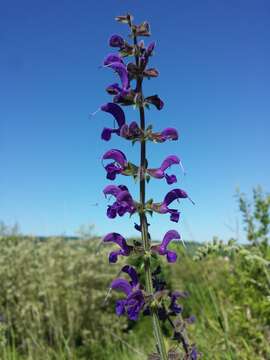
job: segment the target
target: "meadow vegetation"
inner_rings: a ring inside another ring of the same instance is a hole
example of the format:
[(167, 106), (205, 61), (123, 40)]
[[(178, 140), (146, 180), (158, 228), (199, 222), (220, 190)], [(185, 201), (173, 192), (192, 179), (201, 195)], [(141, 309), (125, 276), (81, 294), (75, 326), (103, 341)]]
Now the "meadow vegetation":
[[(110, 246), (100, 246), (100, 240), (94, 237), (79, 239), (54, 238), (46, 239), (21, 236), (15, 231), (1, 226), (0, 279), (1, 284), (0, 307), (0, 358), (9, 360), (38, 359), (113, 359), (147, 359), (147, 354), (154, 348), (150, 319), (147, 315), (142, 321), (134, 322), (114, 316), (114, 307), (115, 295), (108, 293), (109, 284), (121, 268), (122, 262), (109, 266), (107, 256)], [(269, 217), (270, 197), (259, 189), (255, 189), (253, 201), (249, 202), (242, 193), (237, 195), (246, 230), (248, 243), (242, 246), (234, 239), (224, 242), (216, 239), (205, 245), (191, 244), (184, 248), (181, 244), (173, 245), (180, 257), (174, 266), (164, 262), (164, 271), (168, 273), (171, 287), (188, 292), (189, 296), (183, 300), (184, 317), (195, 316), (196, 322), (188, 327), (188, 334), (196, 344), (204, 359), (270, 359), (270, 274)]]

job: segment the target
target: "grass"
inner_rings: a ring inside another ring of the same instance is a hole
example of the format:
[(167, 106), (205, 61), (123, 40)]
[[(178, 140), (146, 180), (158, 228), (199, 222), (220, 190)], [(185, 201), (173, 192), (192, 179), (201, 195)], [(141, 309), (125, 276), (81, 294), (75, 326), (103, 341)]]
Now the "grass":
[[(0, 358), (5, 360), (90, 359), (130, 360), (145, 359), (154, 348), (150, 319), (146, 317), (137, 323), (129, 322), (124, 318), (117, 318), (114, 313), (114, 300), (120, 296), (114, 293), (105, 307), (104, 302), (109, 284), (121, 268), (122, 262), (109, 266), (107, 260), (108, 247), (102, 248), (97, 255), (98, 239), (90, 239), (82, 241), (57, 238), (40, 241), (34, 238), (22, 238), (17, 236), (1, 238), (0, 269), (1, 295), (0, 300), (0, 314), (2, 318), (0, 325)], [(203, 359), (233, 359), (254, 360), (269, 359), (270, 317), (269, 287), (266, 280), (270, 271), (253, 262), (246, 264), (240, 254), (230, 259), (214, 255), (199, 262), (193, 262), (191, 251), (176, 247), (179, 254), (179, 261), (173, 265), (165, 264), (165, 272), (173, 288), (188, 291), (190, 296), (183, 301), (184, 310), (183, 317), (195, 315), (196, 323), (188, 328), (190, 341), (195, 343), (203, 355)], [(172, 341), (167, 337), (166, 341), (169, 346)]]

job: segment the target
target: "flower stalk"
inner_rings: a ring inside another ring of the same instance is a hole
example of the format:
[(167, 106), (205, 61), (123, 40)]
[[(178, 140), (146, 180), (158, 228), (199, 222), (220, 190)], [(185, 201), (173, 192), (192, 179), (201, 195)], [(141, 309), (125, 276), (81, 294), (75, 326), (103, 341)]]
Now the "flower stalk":
[[(155, 309), (151, 309), (151, 313), (153, 325), (153, 329), (157, 345), (157, 347), (161, 360), (167, 360), (167, 353), (163, 336), (161, 329), (160, 322), (157, 313)], [(141, 234), (144, 251), (148, 253), (151, 247), (151, 241), (148, 235), (148, 225), (146, 216), (145, 212), (140, 214), (140, 218)], [(146, 290), (149, 295), (153, 297), (153, 287), (151, 270), (150, 261), (150, 257), (144, 257), (144, 267), (146, 283)], [(140, 148), (140, 167), (144, 169), (146, 168), (146, 142), (144, 138), (142, 138)], [(145, 176), (140, 176), (140, 203), (143, 209), (145, 205), (146, 185)], [(139, 107), (140, 117), (140, 126), (142, 131), (145, 132), (145, 115), (144, 108), (141, 103)], [(143, 100), (143, 94), (142, 89), (143, 77), (139, 77), (137, 80), (137, 85), (136, 87), (138, 96)], [(139, 62), (138, 56), (136, 54), (135, 59), (137, 65)], [(137, 46), (137, 40), (134, 36), (134, 45)]]
[[(150, 355), (149, 359), (167, 360), (180, 358), (181, 354), (173, 348), (166, 349), (161, 323), (167, 321), (171, 323), (174, 333), (172, 339), (181, 343), (183, 330), (188, 320), (182, 321), (180, 328), (177, 322), (172, 322), (170, 317), (178, 317), (182, 311), (182, 307), (177, 303), (178, 299), (186, 297), (185, 293), (169, 291), (166, 287), (166, 282), (160, 279), (161, 267), (153, 268), (152, 260), (165, 255), (168, 263), (174, 263), (177, 259), (177, 253), (168, 249), (170, 242), (181, 238), (179, 233), (175, 230), (170, 230), (166, 232), (160, 244), (151, 244), (151, 239), (148, 229), (149, 225), (147, 217), (148, 213), (170, 214), (170, 220), (177, 223), (180, 217), (179, 209), (171, 209), (170, 204), (176, 200), (187, 198), (191, 200), (184, 190), (177, 188), (170, 191), (166, 194), (162, 202), (156, 202), (152, 199), (146, 200), (146, 184), (152, 179), (165, 179), (168, 185), (176, 183), (177, 177), (166, 172), (171, 165), (183, 165), (177, 155), (168, 155), (158, 168), (148, 168), (148, 160), (146, 154), (146, 147), (147, 141), (162, 143), (168, 140), (178, 140), (178, 133), (176, 129), (168, 127), (159, 132), (152, 132), (152, 125), (146, 126), (145, 109), (154, 106), (157, 110), (161, 110), (164, 104), (157, 94), (145, 97), (143, 93), (143, 79), (157, 77), (160, 73), (154, 68), (148, 68), (148, 62), (153, 53), (155, 46), (155, 42), (150, 43), (146, 48), (143, 41), (138, 41), (138, 37), (147, 37), (151, 35), (149, 25), (146, 21), (138, 25), (133, 24), (133, 17), (129, 14), (116, 17), (117, 22), (128, 24), (133, 44), (129, 44), (122, 36), (114, 34), (110, 37), (109, 45), (114, 48), (118, 48), (118, 53), (110, 53), (103, 61), (104, 68), (108, 68), (114, 71), (119, 77), (121, 83), (113, 83), (106, 88), (107, 93), (114, 96), (112, 102), (102, 105), (99, 110), (111, 114), (115, 120), (114, 127), (110, 128), (105, 127), (102, 132), (101, 137), (104, 141), (110, 141), (111, 137), (116, 135), (134, 143), (138, 142), (140, 146), (140, 164), (132, 164), (120, 149), (111, 149), (105, 152), (102, 158), (102, 162), (113, 161), (103, 165), (107, 173), (107, 179), (113, 181), (119, 176), (129, 176), (139, 180), (139, 201), (135, 200), (125, 185), (107, 185), (103, 191), (105, 197), (113, 198), (114, 202), (107, 207), (107, 216), (111, 219), (127, 214), (139, 216), (139, 224), (135, 224), (135, 229), (141, 232), (141, 242), (135, 240), (131, 246), (121, 234), (115, 232), (107, 234), (103, 239), (103, 243), (112, 243), (118, 246), (117, 250), (111, 251), (109, 255), (109, 263), (117, 263), (119, 257), (126, 257), (139, 254), (143, 262), (144, 283), (140, 281), (140, 274), (135, 267), (126, 264), (121, 270), (118, 276), (124, 272), (124, 277), (117, 277), (111, 284), (111, 289), (125, 294), (116, 303), (115, 309), (118, 316), (125, 315), (132, 321), (137, 321), (141, 315), (151, 315), (157, 352)], [(135, 106), (139, 111), (139, 124), (133, 120), (129, 125), (126, 121), (125, 114), (121, 106)], [(186, 360), (197, 360), (196, 348), (186, 340), (183, 345)], [(134, 57), (134, 62), (125, 63), (124, 59)], [(131, 88), (134, 80), (135, 86)]]

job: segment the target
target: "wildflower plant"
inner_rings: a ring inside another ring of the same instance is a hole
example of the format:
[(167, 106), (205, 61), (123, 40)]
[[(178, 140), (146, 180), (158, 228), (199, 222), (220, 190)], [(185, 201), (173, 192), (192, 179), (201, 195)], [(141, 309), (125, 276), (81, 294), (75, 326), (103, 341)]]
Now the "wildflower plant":
[[(168, 185), (176, 184), (177, 180), (176, 176), (170, 173), (170, 167), (181, 166), (181, 161), (177, 155), (171, 155), (165, 158), (158, 167), (149, 167), (146, 155), (146, 142), (163, 143), (169, 140), (174, 141), (178, 140), (178, 130), (169, 127), (154, 133), (152, 125), (146, 125), (145, 108), (154, 107), (158, 110), (162, 110), (164, 103), (157, 94), (145, 96), (143, 92), (143, 80), (157, 77), (159, 73), (157, 69), (149, 66), (150, 59), (153, 55), (156, 43), (152, 41), (146, 46), (140, 37), (150, 37), (150, 28), (147, 21), (135, 26), (131, 14), (115, 17), (119, 23), (126, 24), (130, 31), (129, 38), (132, 42), (127, 41), (121, 36), (116, 34), (111, 36), (108, 45), (118, 51), (107, 55), (103, 62), (103, 66), (112, 70), (119, 76), (119, 82), (111, 84), (106, 88), (107, 93), (113, 96), (112, 101), (101, 106), (100, 110), (110, 114), (114, 119), (114, 127), (104, 127), (100, 137), (105, 141), (111, 140), (114, 136), (118, 136), (140, 146), (140, 164), (132, 164), (122, 150), (112, 148), (101, 156), (108, 180), (118, 180), (122, 175), (132, 177), (139, 182), (140, 194), (139, 201), (135, 200), (127, 187), (123, 185), (107, 185), (103, 191), (104, 195), (114, 199), (107, 209), (107, 216), (112, 219), (126, 214), (139, 216), (139, 224), (135, 224), (135, 229), (141, 233), (141, 241), (134, 241), (133, 245), (129, 245), (123, 235), (118, 233), (109, 233), (103, 239), (104, 243), (113, 243), (118, 247), (109, 254), (109, 263), (116, 263), (119, 257), (128, 257), (134, 254), (141, 255), (143, 262), (143, 276), (139, 275), (139, 270), (129, 265), (125, 265), (121, 270), (121, 276), (112, 281), (111, 289), (123, 293), (124, 297), (116, 302), (116, 315), (126, 315), (130, 320), (137, 321), (141, 315), (152, 316), (153, 330), (158, 351), (150, 355), (148, 359), (197, 359), (198, 354), (194, 345), (189, 342), (186, 332), (186, 324), (193, 322), (193, 318), (183, 319), (182, 314), (182, 306), (177, 302), (182, 298), (186, 297), (187, 293), (166, 290), (166, 282), (160, 279), (161, 270), (159, 266), (154, 268), (158, 256), (166, 258), (169, 263), (174, 263), (177, 259), (177, 254), (169, 249), (170, 242), (180, 239), (180, 234), (175, 230), (170, 230), (164, 235), (161, 243), (157, 245), (151, 243), (147, 216), (154, 213), (163, 214), (169, 214), (171, 221), (178, 223), (180, 215), (178, 209), (172, 208), (171, 204), (182, 199), (190, 199), (188, 195), (184, 190), (177, 188), (170, 190), (160, 202), (155, 202), (151, 199), (146, 201), (146, 185), (151, 178), (160, 179), (165, 179)], [(172, 339), (176, 341), (176, 347), (167, 349), (163, 336), (161, 322), (166, 322), (172, 326)], [(128, 124), (123, 110), (124, 106), (132, 106), (139, 110), (139, 123), (134, 121)]]

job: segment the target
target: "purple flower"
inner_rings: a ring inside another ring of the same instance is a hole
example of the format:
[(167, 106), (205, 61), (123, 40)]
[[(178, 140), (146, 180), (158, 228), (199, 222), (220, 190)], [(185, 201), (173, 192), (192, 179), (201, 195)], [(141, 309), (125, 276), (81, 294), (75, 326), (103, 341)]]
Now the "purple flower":
[(119, 278), (114, 280), (111, 285), (111, 288), (125, 293), (126, 296), (125, 299), (118, 300), (116, 303), (116, 307), (115, 309), (118, 316), (126, 314), (130, 320), (137, 320), (140, 312), (143, 308), (145, 303), (143, 292), (139, 289), (138, 276), (136, 270), (132, 267), (127, 265), (122, 268), (122, 271), (127, 273), (130, 276), (131, 280), (129, 283), (126, 279)]
[(104, 154), (102, 158), (103, 160), (107, 159), (111, 159), (115, 161), (112, 163), (110, 163), (105, 166), (105, 170), (107, 171), (107, 179), (113, 180), (115, 179), (117, 174), (121, 174), (124, 171), (128, 164), (127, 161), (125, 154), (121, 151), (116, 149), (111, 149)]
[(194, 324), (196, 320), (196, 317), (193, 315), (189, 316), (191, 317), (185, 319), (185, 321), (189, 324)]
[(107, 55), (103, 62), (103, 65), (107, 66), (111, 64), (112, 63), (116, 62), (123, 63), (123, 59), (122, 58), (119, 54), (112, 53), (108, 55)]
[(166, 141), (167, 140), (174, 140), (172, 141), (178, 140), (178, 133), (176, 129), (172, 128), (167, 128), (161, 132), (152, 133), (152, 131), (148, 136), (149, 139), (155, 142), (161, 143)]
[(124, 43), (124, 39), (119, 35), (115, 34), (111, 36), (109, 40), (109, 46), (114, 47), (121, 48), (123, 47), (125, 42)]
[(102, 132), (101, 138), (106, 141), (110, 140), (111, 136), (112, 133), (116, 133), (118, 136), (120, 133), (120, 129), (125, 123), (125, 115), (121, 107), (118, 105), (114, 103), (108, 103), (100, 107), (102, 111), (110, 113), (115, 119), (118, 125), (118, 128), (104, 128)]
[(176, 164), (180, 164), (180, 160), (177, 156), (173, 155), (172, 155), (170, 156), (169, 156), (164, 160), (159, 168), (151, 169), (147, 169), (147, 173), (151, 176), (158, 179), (161, 179), (165, 177), (168, 184), (172, 184), (178, 181), (175, 175), (169, 175), (164, 171), (166, 170), (172, 165)]
[(190, 359), (193, 360), (197, 360), (199, 356), (197, 349), (196, 349), (195, 345), (192, 345), (191, 351), (190, 354)]
[(140, 139), (143, 133), (141, 129), (135, 121), (132, 121), (130, 125), (126, 124), (123, 125), (120, 130), (120, 136), (124, 138), (129, 140), (133, 140)]
[(117, 244), (121, 249), (117, 251), (114, 251), (109, 254), (109, 262), (112, 263), (116, 263), (119, 255), (126, 256), (128, 256), (132, 250), (134, 248), (133, 247), (128, 245), (124, 237), (117, 233), (108, 233), (103, 239), (104, 242), (112, 242)]
[(174, 252), (166, 249), (171, 241), (175, 239), (179, 239), (181, 238), (178, 232), (174, 230), (170, 230), (165, 234), (162, 242), (160, 245), (156, 245), (151, 247), (151, 250), (156, 252), (160, 254), (161, 255), (166, 255), (167, 259), (168, 262), (172, 263), (176, 261), (177, 259), (177, 254)]
[(161, 214), (170, 213), (170, 220), (174, 222), (178, 222), (179, 220), (180, 214), (177, 209), (171, 209), (167, 207), (175, 200), (181, 199), (184, 198), (188, 198), (192, 201), (184, 190), (178, 189), (174, 189), (167, 193), (162, 203), (155, 203), (151, 204), (151, 209), (156, 212)]
[(128, 72), (125, 65), (122, 63), (118, 61), (108, 64), (107, 66), (114, 70), (119, 76), (122, 84), (122, 91), (126, 94), (129, 87), (129, 83)]
[(182, 308), (181, 306), (177, 304), (177, 299), (181, 297), (181, 293), (177, 291), (175, 291), (170, 294), (171, 302), (169, 306), (170, 309), (172, 313), (172, 315), (176, 315), (182, 312)]
[(122, 216), (126, 213), (128, 213), (132, 214), (136, 211), (136, 207), (131, 195), (130, 194), (127, 187), (123, 185), (118, 186), (112, 185), (108, 185), (102, 192), (106, 195), (104, 196), (110, 195), (115, 196), (116, 200), (113, 204), (108, 206), (107, 212), (107, 216), (112, 219), (116, 217), (117, 215)]

